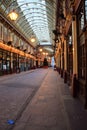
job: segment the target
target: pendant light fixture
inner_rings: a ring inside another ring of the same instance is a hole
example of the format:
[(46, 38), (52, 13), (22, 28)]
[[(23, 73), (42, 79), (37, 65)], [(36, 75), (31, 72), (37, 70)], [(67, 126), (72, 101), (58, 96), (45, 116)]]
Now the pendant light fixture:
[(31, 37), (30, 41), (33, 43), (36, 41), (34, 34), (32, 34)]
[(8, 15), (12, 21), (16, 21), (16, 20), (18, 17), (18, 15), (16, 11), (14, 10), (12, 10)]
[(16, 21), (18, 17), (18, 13), (16, 12), (14, 0), (12, 0), (12, 3), (9, 8), (10, 8), (10, 12), (9, 12), (8, 16), (12, 21)]

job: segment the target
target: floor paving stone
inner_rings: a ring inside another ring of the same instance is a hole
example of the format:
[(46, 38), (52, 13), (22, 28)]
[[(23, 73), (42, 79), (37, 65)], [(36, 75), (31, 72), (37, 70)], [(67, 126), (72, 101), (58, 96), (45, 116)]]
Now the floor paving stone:
[[(27, 105), (27, 111), (24, 113), (29, 113), (30, 117), (26, 122), (25, 125), (24, 130), (30, 130), (28, 129), (35, 130), (50, 130), (48, 129), (55, 130), (71, 130), (68, 127), (66, 120), (66, 116), (62, 113), (65, 113), (65, 110), (62, 103), (61, 102), (60, 95), (60, 91), (58, 86), (58, 82), (57, 78), (58, 78), (57, 72), (53, 71), (55, 70), (50, 69), (49, 72), (41, 85), (41, 86), (38, 91), (34, 97), (32, 101), (29, 105), (28, 107)], [(16, 124), (16, 129), (15, 126), (13, 130), (18, 130)], [(24, 119), (26, 114), (24, 114), (23, 113), (22, 118), (24, 117)], [(20, 124), (22, 123), (20, 118)]]
[[(70, 87), (66, 84), (64, 84), (64, 79), (60, 77), (60, 76), (57, 71), (55, 71), (51, 68), (47, 70), (41, 69), (39, 74), (43, 75), (44, 71), (46, 74), (46, 75), (41, 81), (39, 89), (37, 91), (30, 102), (27, 104), (26, 108), (22, 113), (18, 119), (12, 127), (11, 127), (8, 125), (5, 126), (5, 125), (7, 118), (6, 119), (2, 118), (2, 126), (0, 126), (0, 130), (87, 130), (87, 110), (85, 110), (81, 102), (78, 98), (73, 98), (70, 91)], [(24, 74), (24, 78), (26, 78), (26, 80), (25, 82), (21, 84), (21, 87), (14, 85), (13, 84), (11, 89), (11, 85), (13, 81), (9, 83), (10, 82), (5, 82), (0, 86), (2, 91), (2, 92), (0, 91), (0, 95), (3, 92), (7, 95), (8, 92), (11, 92), (16, 89), (19, 90), (19, 88), (21, 93), (26, 90), (26, 92), (30, 90), (31, 93), (32, 91), (32, 86), (34, 89), (33, 75), (30, 75), (31, 84), (29, 90), (26, 82), (29, 80), (27, 75), (25, 76)], [(14, 117), (17, 113), (18, 112), (14, 110), (16, 103), (15, 105), (12, 98), (12, 102), (10, 98), (12, 95), (12, 93), (10, 93), (8, 97), (8, 98), (4, 95), (2, 95), (1, 103), (2, 103), (6, 104), (6, 99), (8, 99), (7, 101), (7, 106), (10, 99), (11, 103), (10, 105), (12, 106), (12, 107), (8, 109), (3, 113), (1, 115), (3, 118), (3, 114), (9, 113), (8, 115), (8, 119), (11, 112), (15, 113), (13, 115)], [(19, 100), (18, 99), (17, 103), (21, 104), (20, 101), (25, 101), (26, 96), (24, 96), (22, 100)], [(36, 77), (34, 80), (36, 84), (34, 85), (37, 86), (38, 86), (37, 79)], [(15, 80), (19, 82), (21, 78), (22, 74), (21, 75), (20, 77), (15, 79)], [(8, 85), (8, 89), (6, 91), (4, 88), (6, 83), (7, 87)], [(16, 91), (16, 93), (14, 93), (14, 97), (15, 95), (19, 96)], [(4, 107), (0, 107), (0, 110), (4, 109)], [(34, 72), (34, 76), (35, 75), (38, 73)], [(10, 81), (10, 77), (9, 75), (9, 79)], [(25, 85), (25, 89), (24, 87)]]

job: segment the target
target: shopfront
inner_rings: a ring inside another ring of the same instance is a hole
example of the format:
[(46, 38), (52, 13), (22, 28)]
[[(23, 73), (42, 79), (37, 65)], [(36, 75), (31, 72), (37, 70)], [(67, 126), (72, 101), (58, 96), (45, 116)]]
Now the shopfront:
[(78, 67), (78, 72), (79, 88), (79, 92), (78, 90), (79, 96), (80, 98), (85, 105), (86, 109), (87, 107), (87, 28), (86, 30), (87, 26), (86, 23), (87, 25), (87, 0), (84, 1), (82, 1), (78, 10), (77, 15), (77, 23), (78, 27), (77, 25), (78, 37), (78, 64), (79, 62)]
[(0, 75), (9, 74), (11, 71), (11, 52), (1, 49), (0, 50)]

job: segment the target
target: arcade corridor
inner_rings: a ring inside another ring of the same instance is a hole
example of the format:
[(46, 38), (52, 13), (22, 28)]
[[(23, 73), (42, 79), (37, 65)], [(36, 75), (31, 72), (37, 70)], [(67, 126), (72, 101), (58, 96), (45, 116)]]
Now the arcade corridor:
[(87, 130), (87, 0), (0, 0), (0, 130)]
[[(63, 83), (63, 79), (60, 78), (60, 76), (57, 71), (54, 71), (52, 67), (48, 69), (38, 69), (26, 72), (23, 72), (19, 74), (15, 74), (1, 77), (0, 80), (0, 126), (0, 130), (78, 130), (87, 130), (87, 109), (86, 111), (78, 98), (76, 99), (73, 98), (70, 91), (70, 87), (67, 85)], [(12, 124), (11, 121), (15, 121)]]

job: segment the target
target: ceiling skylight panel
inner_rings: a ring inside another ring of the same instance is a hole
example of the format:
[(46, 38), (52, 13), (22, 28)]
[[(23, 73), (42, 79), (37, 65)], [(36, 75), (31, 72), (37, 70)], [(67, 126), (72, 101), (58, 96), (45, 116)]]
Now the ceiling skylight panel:
[[(28, 0), (22, 1), (24, 0), (18, 0), (18, 5), (19, 3), (20, 7), (24, 14), (26, 18), (29, 23), (30, 27), (31, 26), (37, 37), (37, 38), (41, 40), (43, 38), (45, 38), (49, 40), (49, 34), (48, 25), (47, 14), (46, 9), (45, 0)], [(23, 5), (21, 4), (26, 3)], [(39, 33), (40, 31), (41, 33), (41, 34)], [(26, 11), (23, 11), (24, 10)]]

